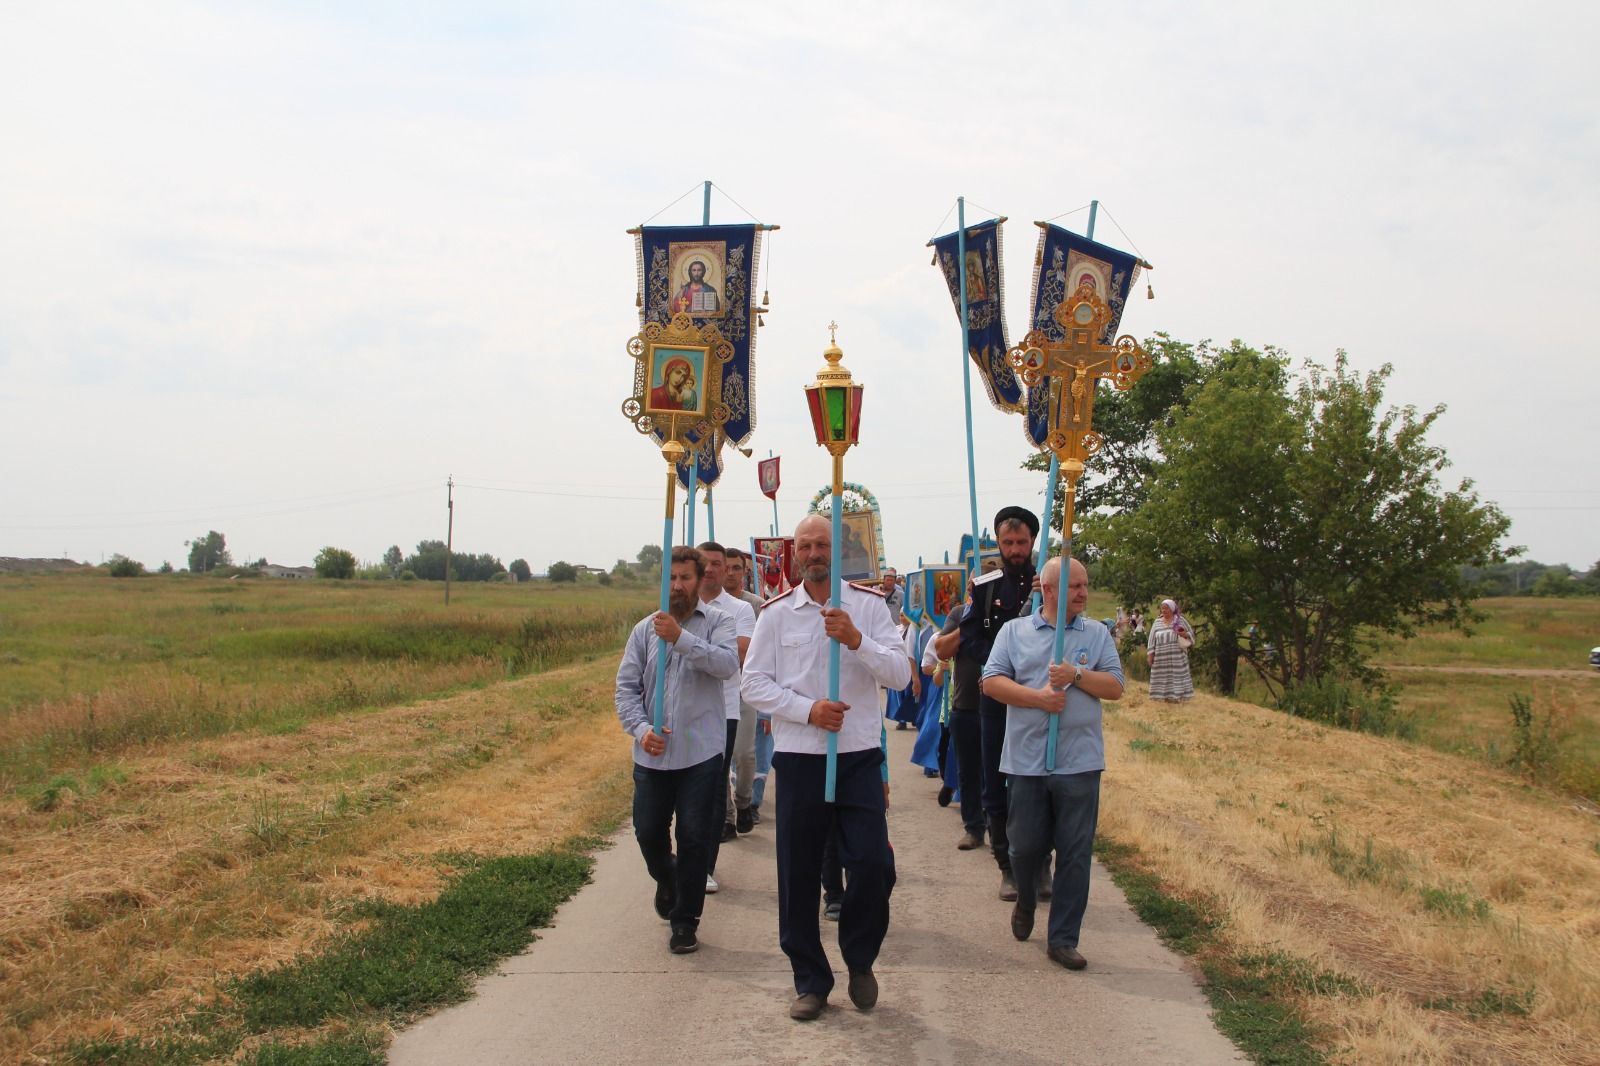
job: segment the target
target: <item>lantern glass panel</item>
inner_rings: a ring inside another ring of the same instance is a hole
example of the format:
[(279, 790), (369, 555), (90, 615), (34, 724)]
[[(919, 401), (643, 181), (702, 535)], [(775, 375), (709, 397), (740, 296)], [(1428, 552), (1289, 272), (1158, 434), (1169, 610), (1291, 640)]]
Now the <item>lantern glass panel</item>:
[(836, 387), (826, 387), (822, 390), (826, 407), (828, 440), (835, 443), (848, 441), (847, 405), (849, 393), (849, 389)]
[(826, 436), (826, 421), (823, 413), (822, 390), (816, 387), (809, 387), (805, 390), (808, 406), (810, 411), (816, 442), (820, 445), (827, 444), (828, 440)]

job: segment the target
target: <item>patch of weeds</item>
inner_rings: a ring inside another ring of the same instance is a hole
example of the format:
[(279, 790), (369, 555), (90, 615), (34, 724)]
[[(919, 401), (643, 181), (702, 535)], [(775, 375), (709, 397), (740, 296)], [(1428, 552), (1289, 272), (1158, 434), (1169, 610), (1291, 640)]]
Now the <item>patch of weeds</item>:
[(261, 731), (263, 735), (272, 736), (292, 735), (298, 733), (306, 727), (306, 720), (297, 716), (283, 720), (270, 723), (264, 726)]
[(283, 802), (278, 797), (258, 796), (251, 800), (251, 807), (245, 826), (246, 831), (266, 850), (271, 851), (286, 845), (290, 841), (291, 834)]
[(1347, 842), (1341, 839), (1336, 825), (1331, 825), (1322, 836), (1311, 840), (1299, 838), (1296, 843), (1299, 854), (1325, 858), (1331, 870), (1349, 883), (1365, 882), (1403, 889), (1408, 883), (1404, 870), (1408, 863), (1406, 855), (1397, 849), (1378, 846), (1370, 835), (1359, 848), (1354, 848)]
[(1569, 731), (1570, 709), (1559, 708), (1552, 702), (1546, 706), (1542, 715), (1538, 714), (1531, 697), (1518, 694), (1509, 700), (1512, 723), (1512, 738), (1511, 751), (1504, 761), (1511, 770), (1524, 774), (1533, 782), (1549, 781), (1558, 768)]
[(1158, 878), (1140, 868), (1136, 850), (1100, 836), (1094, 849), (1143, 922), (1152, 926), (1165, 943), (1183, 953), (1196, 956), (1208, 981), (1205, 987), (1219, 1030), (1256, 1063), (1272, 1066), (1326, 1066), (1327, 1060), (1315, 1045), (1315, 1036), (1295, 996), (1359, 994), (1360, 986), (1348, 977), (1319, 971), (1309, 963), (1280, 952), (1234, 954), (1221, 937), (1222, 921), (1210, 907), (1180, 899), (1164, 892)]
[(1423, 1001), (1421, 1006), (1426, 1009), (1466, 1014), (1474, 1018), (1498, 1015), (1527, 1016), (1531, 1011), (1535, 995), (1531, 987), (1520, 991), (1512, 991), (1495, 988), (1484, 989), (1465, 999), (1454, 996), (1435, 997)]
[(1400, 711), (1392, 688), (1381, 685), (1364, 686), (1354, 682), (1328, 677), (1302, 683), (1287, 689), (1277, 701), (1278, 709), (1294, 716), (1345, 729), (1407, 740), (1415, 740), (1419, 730), (1415, 718)]
[(83, 795), (83, 788), (76, 779), (69, 775), (56, 775), (47, 781), (29, 800), (30, 808), (36, 812), (43, 813), (56, 810), (67, 793)]
[(1423, 887), (1419, 891), (1424, 910), (1454, 919), (1485, 921), (1490, 915), (1490, 906), (1486, 900), (1476, 897), (1465, 891), (1445, 888)]
[(223, 602), (214, 602), (209, 605), (209, 609), (215, 614), (222, 615), (241, 613), (247, 610), (245, 606), (237, 603)]

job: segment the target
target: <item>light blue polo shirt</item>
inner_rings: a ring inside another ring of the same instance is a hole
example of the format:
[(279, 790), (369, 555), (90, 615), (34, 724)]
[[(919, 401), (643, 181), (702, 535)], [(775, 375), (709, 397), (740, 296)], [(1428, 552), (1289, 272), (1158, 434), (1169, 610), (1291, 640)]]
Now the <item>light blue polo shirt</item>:
[[(1055, 622), (1044, 617), (1042, 605), (1033, 614), (1006, 622), (997, 636), (981, 677), (1004, 676), (1032, 689), (1048, 686), (1048, 668), (1054, 657)], [(1075, 774), (1105, 769), (1101, 701), (1073, 685), (1066, 690), (1066, 703), (1061, 716), (1055, 774)], [(1025, 776), (1045, 776), (1049, 714), (1040, 710), (1007, 706), (1005, 739), (999, 769), (1004, 774)], [(1104, 624), (1080, 614), (1067, 622), (1064, 646), (1065, 662), (1090, 670), (1109, 672), (1124, 681), (1121, 663), (1112, 636)]]

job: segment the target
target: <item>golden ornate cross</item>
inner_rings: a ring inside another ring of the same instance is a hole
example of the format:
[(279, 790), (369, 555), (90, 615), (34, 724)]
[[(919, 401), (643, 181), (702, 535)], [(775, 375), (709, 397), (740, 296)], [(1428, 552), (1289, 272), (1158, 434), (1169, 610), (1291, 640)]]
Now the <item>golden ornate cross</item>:
[(836, 337), (837, 323), (834, 321), (830, 321), (828, 327), (830, 331), (830, 344), (836, 345)]
[(1049, 378), (1049, 432), (1044, 445), (1056, 454), (1071, 483), (1076, 481), (1085, 461), (1099, 450), (1102, 437), (1091, 428), (1096, 385), (1101, 378), (1111, 378), (1118, 389), (1125, 391), (1152, 366), (1150, 356), (1128, 335), (1108, 344), (1101, 341), (1111, 311), (1089, 285), (1083, 286), (1057, 306), (1053, 316), (1064, 332), (1061, 340), (1053, 340), (1040, 331), (1031, 331), (1021, 344), (1010, 349), (1009, 362), (1026, 385), (1032, 387)]

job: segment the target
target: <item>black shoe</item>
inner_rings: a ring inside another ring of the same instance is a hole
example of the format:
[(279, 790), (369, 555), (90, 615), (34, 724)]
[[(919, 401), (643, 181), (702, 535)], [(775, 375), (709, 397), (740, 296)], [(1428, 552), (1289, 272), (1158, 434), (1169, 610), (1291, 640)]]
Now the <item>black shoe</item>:
[(674, 883), (670, 881), (658, 882), (654, 897), (654, 908), (659, 917), (665, 920), (669, 918), (670, 913), (676, 902), (676, 892)]
[(753, 824), (759, 824), (763, 821), (758, 806), (753, 806), (749, 808), (750, 816)]
[(747, 834), (753, 830), (754, 826), (754, 821), (751, 808), (745, 808), (737, 811), (735, 826), (738, 833)]
[(875, 1006), (878, 999), (878, 986), (873, 972), (869, 971), (853, 972), (849, 976), (848, 989), (849, 998), (858, 1009), (867, 1010)]
[(835, 900), (825, 903), (823, 914), (824, 919), (830, 921), (839, 922), (842, 912), (842, 901)]
[(1035, 913), (1032, 908), (1024, 909), (1020, 902), (1014, 906), (1011, 917), (1011, 929), (1015, 938), (1020, 941), (1026, 941), (1031, 934), (1034, 925)]
[(903, 731), (908, 729), (908, 723), (902, 721), (897, 724), (897, 731)]
[(799, 996), (792, 1005), (790, 1011), (791, 1019), (799, 1021), (812, 1021), (819, 1017), (826, 1005), (826, 997), (813, 993), (808, 993)]
[(1047, 949), (1047, 957), (1068, 969), (1076, 971), (1085, 969), (1087, 965), (1086, 958), (1073, 948), (1052, 946)]
[(738, 832), (734, 822), (726, 822), (723, 827), (720, 838), (722, 842), (730, 842), (737, 838)]
[(674, 954), (688, 954), (697, 951), (699, 944), (694, 930), (685, 928), (686, 929), (676, 929), (672, 932), (669, 942), (670, 951)]
[(948, 807), (952, 801), (954, 793), (954, 789), (947, 785), (941, 787), (938, 793), (937, 802), (940, 807)]

